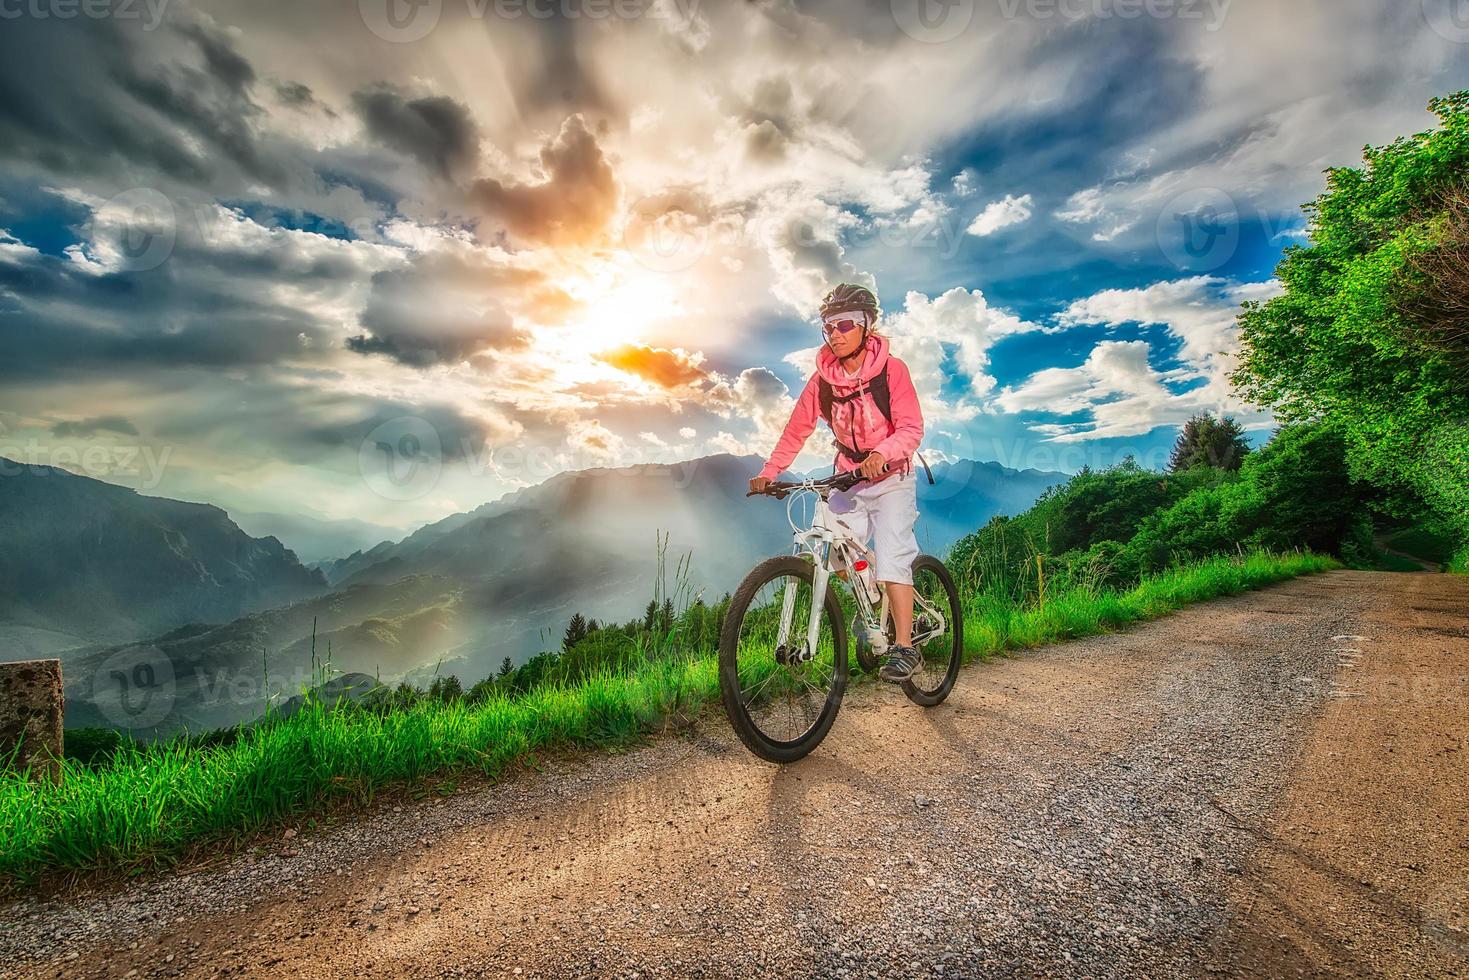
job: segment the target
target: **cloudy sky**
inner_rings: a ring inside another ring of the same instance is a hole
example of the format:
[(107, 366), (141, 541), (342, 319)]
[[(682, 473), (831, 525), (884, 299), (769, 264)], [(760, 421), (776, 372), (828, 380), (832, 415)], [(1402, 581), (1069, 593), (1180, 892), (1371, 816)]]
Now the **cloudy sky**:
[[(1452, 0), (748, 0), (363, 0), (330, 5), (284, 0), (0, 0), (0, 455), (53, 464), (159, 493), (240, 509), (363, 519), (401, 529), (473, 506), (567, 468), (687, 459), (723, 450), (767, 454), (815, 355), (814, 302), (831, 283), (855, 279), (876, 285), (896, 352), (910, 363), (925, 405), (930, 454), (1068, 471), (1134, 454), (1157, 466), (1180, 421), (1199, 410), (1228, 411), (1263, 435), (1271, 420), (1230, 395), (1235, 308), (1268, 295), (1280, 250), (1303, 237), (1299, 204), (1322, 190), (1324, 167), (1355, 164), (1363, 146), (1429, 127), (1426, 102), (1469, 79), (1469, 27), (1450, 17)], [(802, 465), (830, 460), (816, 439)]]

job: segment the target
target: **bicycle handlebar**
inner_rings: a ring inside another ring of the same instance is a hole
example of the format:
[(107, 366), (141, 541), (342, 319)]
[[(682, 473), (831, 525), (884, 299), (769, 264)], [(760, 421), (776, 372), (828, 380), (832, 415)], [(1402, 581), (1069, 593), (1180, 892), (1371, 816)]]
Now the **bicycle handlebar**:
[(746, 496), (768, 495), (781, 499), (793, 491), (804, 488), (819, 490), (837, 490), (845, 492), (859, 483), (867, 482), (867, 478), (862, 477), (858, 471), (853, 470), (816, 480), (810, 480), (798, 482), (772, 482), (762, 491), (747, 491)]

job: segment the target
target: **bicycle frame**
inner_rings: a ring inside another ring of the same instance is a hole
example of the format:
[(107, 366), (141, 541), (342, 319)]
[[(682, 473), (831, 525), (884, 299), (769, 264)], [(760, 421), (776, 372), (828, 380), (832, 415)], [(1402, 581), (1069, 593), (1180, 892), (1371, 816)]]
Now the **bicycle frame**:
[[(871, 560), (866, 547), (831, 511), (827, 498), (830, 488), (815, 480), (807, 480), (790, 491), (791, 498), (787, 503), (788, 520), (793, 530), (793, 555), (810, 554), (814, 560), (813, 600), (803, 648), (798, 655), (801, 660), (811, 660), (817, 647), (821, 612), (827, 587), (836, 571), (831, 562), (833, 553), (840, 557), (843, 568), (853, 575), (852, 566), (859, 559)], [(886, 585), (879, 582), (880, 604), (876, 611), (864, 585), (848, 581), (847, 585), (852, 594), (874, 655), (881, 656), (888, 650), (887, 625), (890, 610)], [(944, 614), (925, 598), (915, 593), (913, 646), (918, 646), (933, 636), (942, 634), (947, 628)], [(797, 582), (789, 579), (785, 585), (777, 648), (789, 648)], [(813, 516), (809, 529), (799, 526), (791, 514), (793, 504), (808, 492), (815, 497)], [(916, 630), (921, 612), (932, 626), (921, 633)]]

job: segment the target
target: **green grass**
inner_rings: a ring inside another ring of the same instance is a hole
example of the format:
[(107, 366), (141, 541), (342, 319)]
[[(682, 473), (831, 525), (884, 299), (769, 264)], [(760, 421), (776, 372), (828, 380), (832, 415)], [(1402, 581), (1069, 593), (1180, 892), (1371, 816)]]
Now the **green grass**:
[[(30, 781), (21, 773), (0, 772), (0, 882), (13, 888), (52, 873), (125, 871), (168, 862), (200, 845), (236, 846), (264, 827), (343, 806), (360, 806), (384, 788), (472, 769), (495, 777), (537, 750), (626, 744), (693, 714), (718, 698), (717, 659), (712, 651), (682, 651), (621, 671), (600, 671), (575, 684), (546, 685), (512, 698), (497, 693), (478, 703), (422, 701), (389, 711), (331, 710), (316, 702), (287, 718), (244, 729), (230, 742), (206, 747), (182, 738), (146, 745), (123, 744), (109, 760), (93, 766), (67, 759), (60, 785)], [(965, 634), (967, 659), (1107, 631), (1206, 599), (1340, 566), (1334, 560), (1309, 554), (1259, 555), (1208, 560), (1149, 577), (1128, 591), (1078, 590), (1010, 606), (967, 584), (960, 589), (967, 598)]]
[(1073, 590), (1021, 607), (985, 594), (972, 594), (965, 611), (966, 654), (970, 658), (991, 655), (1008, 649), (1030, 648), (1057, 641), (1099, 634), (1133, 623), (1162, 616), (1194, 602), (1234, 594), (1294, 577), (1341, 567), (1337, 560), (1308, 553), (1275, 555), (1259, 552), (1240, 557), (1215, 557), (1145, 577), (1138, 586), (1125, 590)]

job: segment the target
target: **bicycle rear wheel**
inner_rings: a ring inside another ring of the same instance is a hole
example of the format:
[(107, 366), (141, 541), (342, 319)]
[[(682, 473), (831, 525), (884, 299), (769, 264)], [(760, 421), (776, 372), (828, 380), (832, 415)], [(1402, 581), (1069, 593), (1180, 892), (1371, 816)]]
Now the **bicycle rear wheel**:
[[(917, 672), (902, 685), (905, 693), (915, 704), (933, 706), (943, 702), (952, 690), (962, 663), (963, 637), (962, 611), (956, 586), (944, 563), (931, 555), (920, 555), (913, 563), (915, 602), (913, 632), (914, 644), (921, 656), (921, 664)], [(925, 603), (933, 609), (925, 609)]]
[(846, 633), (840, 604), (830, 584), (818, 609), (820, 617), (816, 649), (807, 651), (807, 631), (813, 604), (814, 565), (797, 555), (767, 559), (750, 572), (733, 595), (722, 628), (719, 660), (721, 695), (730, 723), (750, 752), (771, 762), (784, 763), (799, 760), (815, 748), (828, 733), (839, 709), (848, 676)]

